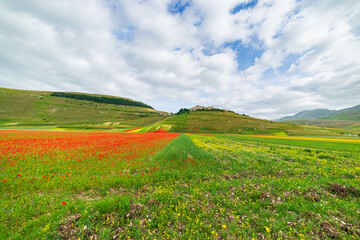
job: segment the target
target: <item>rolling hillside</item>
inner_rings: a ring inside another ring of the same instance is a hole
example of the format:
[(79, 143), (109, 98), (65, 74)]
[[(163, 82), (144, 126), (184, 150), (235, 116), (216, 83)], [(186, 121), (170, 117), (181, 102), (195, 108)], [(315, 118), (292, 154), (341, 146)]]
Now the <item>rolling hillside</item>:
[(358, 105), (353, 107), (339, 110), (334, 110), (322, 109), (310, 110), (303, 111), (292, 116), (288, 116), (280, 119), (278, 121), (286, 123), (308, 125), (324, 127), (339, 128), (350, 130), (360, 131), (360, 105)]
[(85, 129), (90, 130), (115, 130), (134, 129), (138, 132), (142, 132), (162, 130), (171, 132), (206, 133), (256, 134), (295, 135), (320, 136), (342, 136), (349, 133), (353, 134), (357, 128), (346, 130), (323, 127), (309, 126), (300, 126), (294, 124), (270, 121), (254, 118), (229, 111), (223, 111), (218, 109), (214, 111), (204, 110), (191, 111), (166, 117), (163, 113), (155, 110), (149, 105), (129, 99), (95, 94), (73, 93), (57, 93), (42, 91), (31, 91), (0, 88), (0, 129), (38, 129), (77, 130)]
[(338, 120), (347, 120), (360, 121), (360, 105), (356, 106), (339, 110), (317, 109), (313, 110), (307, 110), (303, 111), (291, 116), (287, 116), (280, 119), (278, 121), (296, 120), (299, 119), (317, 119)]
[(292, 116), (282, 117), (284, 118), (279, 119), (279, 121), (287, 120), (300, 119), (317, 119), (329, 116), (331, 114), (336, 112), (335, 110), (321, 109), (317, 109), (313, 110), (306, 110), (298, 113)]
[[(160, 120), (164, 118), (160, 113), (144, 103), (134, 101), (130, 99), (95, 94), (67, 93), (73, 95), (67, 96), (52, 96), (54, 92), (20, 90), (0, 88), (0, 127), (5, 128), (27, 128), (31, 126), (38, 128), (51, 128), (55, 127), (60, 128), (116, 128), (120, 129), (125, 128), (129, 128), (142, 127)], [(81, 100), (70, 96), (84, 96), (87, 100)], [(99, 99), (105, 100), (112, 103), (95, 102)], [(134, 106), (113, 104), (112, 102), (117, 103), (131, 104)]]
[(349, 120), (360, 121), (360, 105), (358, 105), (356, 106), (336, 111), (336, 112), (331, 114), (328, 116), (323, 118), (323, 119), (336, 120)]
[[(191, 111), (189, 112), (177, 115), (173, 115), (153, 124), (137, 130), (139, 132), (163, 130), (173, 132), (204, 133), (221, 133), (244, 134), (261, 134), (290, 135), (324, 136), (328, 135), (335, 136), (341, 136), (341, 129), (326, 128), (310, 126), (299, 126), (292, 124), (269, 121), (255, 118), (227, 111), (223, 112), (219, 111)], [(346, 132), (353, 133), (350, 131), (344, 131)]]

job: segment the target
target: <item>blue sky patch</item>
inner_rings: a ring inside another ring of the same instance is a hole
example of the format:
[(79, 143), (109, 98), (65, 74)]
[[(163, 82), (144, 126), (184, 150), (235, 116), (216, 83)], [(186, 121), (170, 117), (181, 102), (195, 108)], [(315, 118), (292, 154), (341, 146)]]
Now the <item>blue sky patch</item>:
[(282, 64), (283, 65), (276, 70), (281, 74), (285, 73), (290, 69), (291, 65), (297, 62), (298, 60), (302, 55), (300, 54), (290, 54), (283, 60)]
[(262, 81), (266, 81), (265, 80), (268, 82), (270, 81), (268, 80), (275, 79), (278, 75), (278, 71), (272, 68), (268, 69), (263, 73)]
[[(261, 79), (265, 81), (273, 80), (279, 77), (280, 76), (284, 76), (286, 73), (290, 68), (292, 64), (297, 63), (298, 59), (303, 55), (300, 54), (289, 54), (284, 60), (283, 58), (282, 64), (281, 66), (275, 69), (273, 68), (267, 69), (263, 74), (263, 78)], [(275, 83), (273, 84), (276, 84), (276, 80)]]
[(217, 54), (221, 53), (220, 52), (220, 49), (213, 48), (209, 47), (202, 49), (202, 53), (206, 56), (211, 56)]
[(263, 49), (257, 48), (254, 47), (250, 45), (246, 45), (241, 42), (241, 40), (236, 40), (238, 41), (229, 42), (224, 44), (223, 47), (225, 48), (229, 48), (235, 51), (236, 53), (236, 60), (238, 64), (238, 69), (239, 71), (244, 70), (251, 66), (255, 65), (255, 60), (256, 58), (260, 58), (264, 51)]
[(118, 40), (130, 42), (131, 40), (132, 42), (134, 38), (134, 34), (135, 28), (133, 26), (129, 26), (127, 27), (126, 27), (116, 31), (113, 31), (112, 33)]
[(191, 1), (187, 0), (177, 0), (173, 1), (167, 5), (167, 11), (172, 14), (174, 15), (176, 14), (180, 14), (184, 12), (186, 8), (190, 7), (191, 3)]
[(240, 71), (245, 70), (255, 64), (255, 60), (256, 58), (260, 58), (263, 53), (266, 50), (259, 48), (255, 47), (251, 45), (249, 45), (243, 44), (241, 40), (235, 40), (237, 41), (227, 42), (218, 47), (213, 46), (215, 45), (209, 44), (203, 49), (202, 48), (202, 53), (206, 56), (211, 56), (217, 54), (218, 54), (224, 51), (224, 49), (229, 48), (236, 52), (236, 59), (238, 66), (237, 70)]
[(231, 14), (235, 14), (242, 10), (251, 8), (255, 7), (258, 2), (258, 0), (255, 0), (245, 3), (240, 4), (233, 8), (230, 12)]

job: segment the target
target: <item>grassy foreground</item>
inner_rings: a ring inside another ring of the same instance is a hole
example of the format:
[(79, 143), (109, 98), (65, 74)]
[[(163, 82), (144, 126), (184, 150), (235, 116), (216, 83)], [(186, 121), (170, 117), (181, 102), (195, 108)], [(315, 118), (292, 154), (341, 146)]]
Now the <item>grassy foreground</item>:
[[(0, 208), (0, 239), (213, 239), (356, 239), (360, 238), (360, 187), (360, 157), (357, 150), (360, 143), (337, 140), (272, 139), (257, 137), (200, 135), (181, 135), (170, 142), (176, 136), (166, 134), (56, 133), (25, 136), (18, 133), (1, 134), (2, 152), (12, 153), (1, 157)], [(25, 139), (33, 139), (34, 143), (21, 155), (16, 155), (12, 145), (21, 143)], [(48, 152), (42, 155), (30, 149), (40, 147)], [(41, 173), (45, 173), (46, 184), (41, 182)], [(54, 142), (57, 150), (46, 148)], [(19, 169), (26, 169), (18, 177)], [(23, 183), (19, 185), (20, 178)]]
[(210, 184), (218, 187), (218, 194), (222, 195), (222, 205), (225, 213), (224, 219), (230, 227), (227, 237), (265, 239), (325, 239), (329, 238), (348, 239), (360, 239), (360, 224), (359, 220), (360, 208), (360, 177), (360, 157), (358, 153), (360, 143), (356, 141), (350, 143), (332, 140), (313, 141), (296, 139), (276, 139), (256, 137), (221, 137), (193, 135), (192, 140), (198, 145), (210, 152), (227, 167), (219, 178)]

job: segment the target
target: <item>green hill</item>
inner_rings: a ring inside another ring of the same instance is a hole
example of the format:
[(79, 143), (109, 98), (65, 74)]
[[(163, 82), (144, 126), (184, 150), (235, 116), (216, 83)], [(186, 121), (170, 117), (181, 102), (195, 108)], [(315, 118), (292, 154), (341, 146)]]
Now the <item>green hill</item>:
[(126, 98), (94, 94), (76, 93), (58, 93), (42, 91), (32, 91), (0, 88), (0, 128), (5, 129), (59, 129), (76, 130), (80, 129), (109, 130), (136, 129), (141, 132), (161, 130), (173, 132), (212, 133), (249, 134), (263, 134), (321, 136), (341, 136), (345, 133), (353, 134), (358, 128), (346, 130), (323, 127), (307, 126), (301, 126), (289, 123), (269, 121), (255, 118), (225, 110), (217, 109), (207, 110), (183, 111), (175, 115), (164, 117), (162, 112), (156, 111), (149, 105)]
[(351, 120), (360, 121), (360, 105), (358, 105), (356, 106), (336, 111), (336, 112), (331, 114), (328, 116), (323, 118), (323, 119), (340, 120)]
[(298, 120), (299, 119), (303, 120), (306, 119), (317, 119), (338, 120), (347, 120), (360, 121), (360, 105), (356, 106), (339, 110), (317, 109), (313, 110), (307, 110), (303, 111), (291, 116), (287, 116), (280, 119), (278, 121)]
[(292, 116), (282, 117), (284, 118), (279, 119), (279, 121), (297, 119), (318, 119), (320, 118), (329, 116), (331, 114), (336, 112), (335, 110), (321, 109), (317, 109), (313, 110), (306, 110), (298, 113)]
[(316, 126), (338, 128), (360, 131), (360, 105), (358, 105), (353, 107), (339, 110), (335, 110), (319, 109), (308, 111), (309, 110), (303, 111), (292, 116), (285, 117), (278, 120), (278, 121), (286, 123), (299, 124), (303, 124)]
[(50, 96), (57, 97), (63, 97), (73, 99), (84, 100), (92, 102), (118, 105), (127, 106), (134, 106), (148, 108), (154, 109), (152, 107), (148, 105), (141, 102), (134, 101), (130, 99), (121, 98), (117, 97), (101, 96), (97, 96), (89, 94), (77, 93), (76, 93), (55, 92), (50, 94)]
[(129, 128), (142, 127), (163, 119), (161, 112), (155, 110), (143, 103), (134, 101), (130, 99), (103, 95), (78, 93), (62, 93), (62, 97), (57, 95), (52, 92), (40, 91), (32, 91), (0, 88), (0, 127), (5, 128), (27, 128), (31, 126), (43, 128), (107, 128)]
[[(244, 134), (266, 134), (304, 136), (342, 136), (341, 132), (345, 130), (310, 126), (299, 126), (292, 124), (275, 122), (251, 117), (228, 111), (190, 111), (177, 115), (173, 115), (155, 123), (138, 130), (140, 132), (162, 130), (173, 132), (204, 133), (221, 133)], [(353, 133), (352, 131), (344, 131), (346, 132)]]

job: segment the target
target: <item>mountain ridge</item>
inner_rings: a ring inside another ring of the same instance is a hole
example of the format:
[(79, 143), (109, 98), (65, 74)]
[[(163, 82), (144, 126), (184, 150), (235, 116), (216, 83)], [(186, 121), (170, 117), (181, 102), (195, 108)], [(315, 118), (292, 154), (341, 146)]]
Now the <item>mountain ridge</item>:
[(335, 112), (336, 112), (336, 110), (322, 109), (315, 109), (313, 110), (305, 110), (300, 112), (296, 114), (291, 116), (287, 116), (280, 119), (279, 120), (279, 121), (293, 119), (318, 119), (324, 117), (326, 117)]
[(321, 109), (307, 110), (302, 111), (293, 115), (284, 117), (277, 120), (278, 121), (298, 120), (313, 119), (335, 120), (349, 120), (360, 121), (360, 105), (355, 106), (338, 110)]

